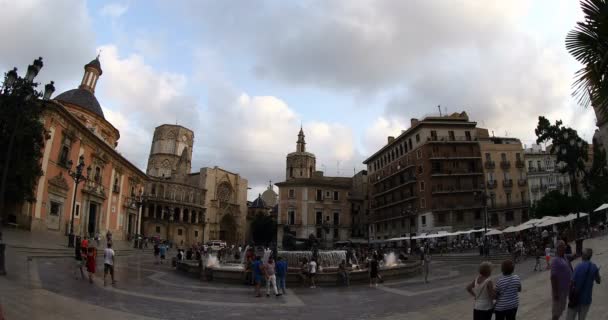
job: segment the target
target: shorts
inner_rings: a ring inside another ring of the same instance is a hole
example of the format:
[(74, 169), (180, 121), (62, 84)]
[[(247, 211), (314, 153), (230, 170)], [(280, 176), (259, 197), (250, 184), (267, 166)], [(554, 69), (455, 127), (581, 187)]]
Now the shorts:
[(545, 259), (548, 264), (550, 261), (550, 256), (545, 256)]
[(308, 278), (310, 279), (314, 279), (316, 275), (316, 273), (308, 273)]
[(164, 260), (165, 259), (165, 255), (160, 255), (160, 259)]
[(254, 276), (254, 280), (256, 284), (261, 284), (262, 282), (262, 276), (257, 274)]
[(104, 274), (108, 274), (108, 272), (112, 275), (114, 275), (114, 266), (109, 264), (104, 264)]
[(558, 318), (562, 315), (566, 308), (567, 302), (567, 296), (565, 295), (560, 297), (559, 297), (557, 301), (556, 300), (552, 300), (552, 316)]

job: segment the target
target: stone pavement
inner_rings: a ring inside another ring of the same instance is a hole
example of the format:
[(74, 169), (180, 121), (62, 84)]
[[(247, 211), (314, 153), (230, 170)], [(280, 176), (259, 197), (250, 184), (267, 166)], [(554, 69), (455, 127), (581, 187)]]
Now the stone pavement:
[[(88, 320), (101, 319), (186, 319), (202, 318), (221, 319), (237, 318), (260, 319), (264, 318), (281, 319), (466, 319), (472, 318), (472, 300), (464, 290), (464, 286), (475, 277), (477, 268), (476, 264), (433, 262), (431, 283), (426, 284), (419, 278), (394, 281), (375, 288), (366, 286), (310, 288), (291, 288), (284, 297), (254, 298), (251, 287), (202, 282), (176, 272), (167, 265), (153, 265), (151, 254), (146, 252), (119, 257), (116, 266), (118, 285), (105, 287), (99, 278), (93, 286), (73, 276), (73, 260), (66, 258), (30, 258), (19, 256), (11, 264), (21, 264), (20, 273), (12, 273), (6, 278), (0, 278), (0, 302), (4, 306), (6, 319), (53, 319), (84, 318)], [(550, 319), (550, 287), (548, 271), (532, 272), (534, 260), (529, 259), (516, 266), (516, 271), (523, 279), (519, 319)], [(600, 302), (608, 301), (608, 287), (605, 282), (594, 287), (594, 301), (588, 319), (607, 319), (608, 305)], [(608, 264), (608, 238), (587, 240), (586, 245), (595, 249), (593, 261), (602, 267)], [(102, 268), (99, 260), (98, 276)]]

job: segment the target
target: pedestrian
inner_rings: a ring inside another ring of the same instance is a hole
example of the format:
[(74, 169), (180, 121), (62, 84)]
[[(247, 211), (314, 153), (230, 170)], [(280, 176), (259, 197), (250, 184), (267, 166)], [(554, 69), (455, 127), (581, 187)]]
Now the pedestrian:
[(540, 247), (536, 247), (538, 248), (534, 248), (535, 260), (534, 272), (535, 271), (542, 271), (541, 261), (541, 257), (542, 253)]
[(106, 240), (107, 242), (111, 242), (112, 240), (112, 234), (110, 230), (108, 229), (106, 233)]
[(88, 249), (89, 246), (89, 242), (87, 236), (83, 236), (80, 246), (83, 248)]
[(87, 270), (89, 277), (89, 281), (92, 285), (93, 283), (93, 277), (96, 271), (96, 252), (95, 248), (91, 247), (90, 247), (88, 248), (87, 249), (87, 255), (86, 262)]
[(86, 259), (86, 251), (85, 251), (83, 256), (83, 251), (81, 246), (81, 242), (77, 237), (77, 241), (75, 241), (75, 253), (76, 269), (75, 267), (74, 273), (75, 279), (78, 279), (77, 275), (79, 270), (81, 277), (83, 280), (85, 277), (83, 269), (84, 263)]
[(492, 264), (489, 262), (482, 262), (479, 267), (479, 274), (472, 283), (471, 283), (465, 288), (475, 299), (473, 316), (473, 320), (491, 320), (493, 313), (493, 301), (495, 294), (494, 285), (490, 277), (492, 270)]
[(160, 260), (160, 264), (163, 264), (164, 259), (165, 261), (167, 250), (167, 246), (163, 243), (159, 246)]
[(428, 283), (428, 276), (430, 271), (430, 267), (431, 259), (430, 251), (427, 249), (425, 253), (423, 250), (422, 255), (422, 261), (424, 272), (424, 279), (425, 283)]
[(104, 251), (104, 286), (106, 286), (106, 277), (109, 273), (111, 277), (112, 283), (112, 285), (115, 285), (116, 283), (114, 276), (114, 263), (115, 253), (113, 249), (112, 248), (112, 244), (110, 241), (108, 244), (107, 242), (107, 247)]
[(551, 263), (551, 277), (550, 275), (552, 294), (552, 320), (558, 320), (562, 314), (565, 311), (567, 299), (569, 292), (572, 273), (572, 268), (570, 263), (565, 256), (566, 245), (564, 241), (561, 240), (557, 242), (557, 249), (556, 256)]
[(496, 320), (515, 320), (517, 311), (519, 304), (519, 293), (522, 289), (521, 281), (519, 276), (514, 274), (514, 263), (510, 260), (504, 260), (501, 266), (502, 276), (498, 278), (496, 282), (495, 295), (496, 301), (495, 308)]
[(95, 236), (96, 246), (97, 247), (101, 246), (100, 245), (101, 236), (99, 232), (97, 232)]
[(572, 279), (572, 283), (566, 320), (574, 320), (578, 314), (578, 320), (585, 320), (591, 304), (592, 302), (592, 294), (594, 282), (600, 285), (601, 279), (598, 268), (591, 260), (593, 253), (592, 249), (588, 248), (583, 251), (582, 258), (582, 262), (578, 264), (574, 271)]
[(338, 268), (338, 274), (340, 278), (340, 282), (346, 286), (349, 286), (349, 276), (348, 272), (346, 268), (346, 261), (344, 260), (342, 260)]
[(261, 260), (259, 256), (256, 256), (254, 262), (253, 260), (252, 267), (253, 277), (255, 285), (255, 296), (257, 297), (261, 297), (260, 288), (262, 280), (262, 268), (263, 268)]
[(276, 270), (277, 286), (280, 293), (285, 294), (286, 294), (286, 279), (288, 267), (287, 261), (285, 261), (282, 257), (278, 257), (278, 259), (276, 263)]
[(159, 257), (160, 259), (160, 247), (158, 243), (155, 243), (153, 248), (155, 264), (159, 264), (160, 262)]
[(308, 280), (308, 276), (309, 272), (308, 271), (308, 262), (306, 258), (302, 258), (300, 267), (300, 271), (301, 285), (306, 285), (306, 284)]
[(313, 257), (309, 263), (309, 273), (308, 273), (310, 284), (310, 288), (316, 288), (315, 279), (317, 271), (317, 263), (315, 259)]
[(272, 287), (276, 297), (280, 296), (281, 294), (280, 295), (277, 288), (276, 277), (276, 266), (272, 256), (268, 258), (268, 259), (264, 266), (264, 270), (266, 281), (266, 296), (270, 298), (270, 288)]
[(546, 267), (547, 270), (551, 268), (550, 264), (551, 256), (551, 248), (550, 250), (549, 245), (547, 245), (545, 249), (545, 253)]
[(377, 287), (378, 278), (378, 274), (379, 264), (377, 259), (378, 259), (376, 254), (373, 254), (370, 262), (369, 269), (370, 283), (370, 287), (374, 286)]

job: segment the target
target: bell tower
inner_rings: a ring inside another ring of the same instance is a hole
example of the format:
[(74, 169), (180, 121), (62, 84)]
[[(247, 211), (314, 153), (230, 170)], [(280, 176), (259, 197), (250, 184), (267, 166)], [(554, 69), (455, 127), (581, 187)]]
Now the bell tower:
[(288, 153), (286, 161), (286, 179), (305, 178), (311, 178), (316, 170), (316, 160), (315, 155), (306, 151), (305, 135), (301, 126), (296, 144), (296, 152)]
[(101, 68), (99, 58), (99, 54), (96, 58), (84, 66), (85, 72), (81, 84), (78, 88), (84, 89), (94, 94), (95, 89), (96, 85), (98, 79), (103, 73)]

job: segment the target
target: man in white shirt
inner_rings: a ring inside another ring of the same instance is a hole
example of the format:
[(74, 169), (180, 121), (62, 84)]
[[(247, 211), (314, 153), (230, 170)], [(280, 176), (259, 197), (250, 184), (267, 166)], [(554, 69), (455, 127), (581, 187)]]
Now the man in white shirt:
[(107, 247), (104, 251), (104, 287), (106, 284), (106, 277), (108, 273), (110, 273), (112, 281), (113, 286), (116, 282), (114, 278), (114, 261), (115, 253), (113, 249), (111, 248), (113, 243), (109, 242), (108, 241), (107, 246)]
[(309, 274), (310, 284), (310, 288), (316, 288), (315, 281), (316, 274), (317, 270), (317, 264), (315, 260), (316, 259), (311, 259), (311, 260), (309, 264)]

